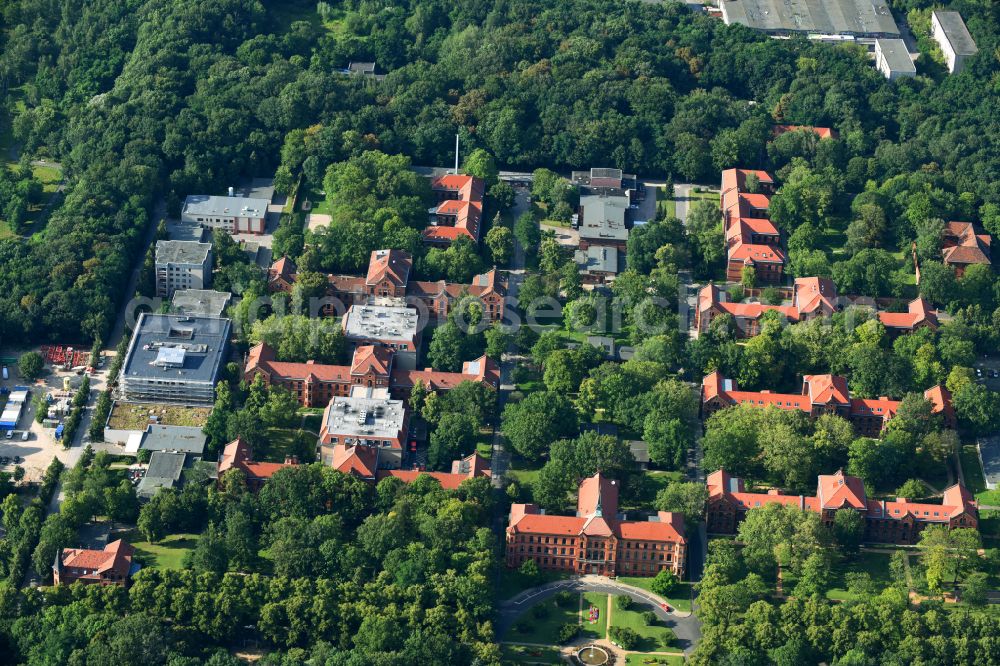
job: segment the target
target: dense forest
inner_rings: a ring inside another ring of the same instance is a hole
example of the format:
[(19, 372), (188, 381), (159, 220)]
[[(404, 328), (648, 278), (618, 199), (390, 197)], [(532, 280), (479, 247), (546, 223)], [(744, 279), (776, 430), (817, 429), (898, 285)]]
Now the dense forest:
[[(982, 52), (963, 76), (941, 76), (940, 67), (928, 62), (926, 75), (893, 85), (883, 80), (858, 47), (779, 41), (690, 12), (678, 4), (617, 3), (597, 0), (504, 2), (426, 0), (325, 3), (322, 17), (311, 2), (155, 0), (97, 1), (24, 0), (4, 4), (0, 80), (5, 98), (3, 126), (17, 152), (61, 161), (68, 180), (66, 196), (41, 233), (0, 239), (0, 338), (90, 340), (110, 327), (122, 284), (161, 196), (173, 210), (187, 193), (223, 190), (242, 176), (294, 173), (303, 165), (314, 172), (373, 148), (423, 164), (450, 163), (453, 133), (458, 129), (469, 148), (484, 147), (505, 167), (568, 169), (610, 164), (646, 175), (713, 181), (723, 166), (766, 164), (770, 122), (833, 126), (842, 138), (798, 170), (797, 181), (827, 177), (834, 194), (889, 187), (893, 202), (919, 193), (933, 217), (982, 212), (991, 229), (1000, 221), (994, 78), (998, 7), (987, 0), (962, 0), (950, 4), (964, 13)], [(370, 59), (389, 75), (380, 83), (340, 73), (350, 62)], [(916, 236), (911, 219), (890, 206), (890, 221), (903, 237)], [(931, 0), (895, 0), (900, 13), (927, 9)], [(850, 198), (835, 197), (839, 214), (847, 214)], [(298, 135), (305, 151), (283, 149)]]

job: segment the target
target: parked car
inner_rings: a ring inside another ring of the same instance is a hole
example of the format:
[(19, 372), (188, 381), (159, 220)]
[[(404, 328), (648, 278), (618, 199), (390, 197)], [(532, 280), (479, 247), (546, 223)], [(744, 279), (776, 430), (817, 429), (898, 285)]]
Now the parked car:
[(13, 430), (8, 430), (6, 433), (6, 439), (12, 439), (13, 437)]
[(29, 431), (24, 431), (22, 434), (21, 440), (24, 441), (28, 441), (30, 433)]

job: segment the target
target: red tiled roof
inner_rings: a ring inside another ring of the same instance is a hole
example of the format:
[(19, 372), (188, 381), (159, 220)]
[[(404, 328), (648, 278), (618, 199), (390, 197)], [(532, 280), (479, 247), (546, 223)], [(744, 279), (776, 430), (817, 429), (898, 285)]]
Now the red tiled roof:
[(507, 529), (517, 532), (563, 535), (579, 535), (587, 519), (582, 517), (533, 514), (525, 514)]
[(402, 287), (407, 284), (412, 264), (412, 260), (409, 254), (401, 250), (390, 249), (386, 250), (376, 250), (372, 251), (366, 279), (366, 285), (373, 285), (387, 278), (396, 286)]
[(217, 472), (220, 477), (230, 469), (241, 469), (248, 479), (266, 480), (283, 467), (295, 466), (291, 463), (253, 462), (252, 453), (248, 444), (240, 437), (226, 445), (217, 465)]
[(445, 241), (452, 242), (461, 236), (465, 236), (475, 241), (477, 238), (466, 229), (461, 227), (435, 226), (426, 227), (422, 232), (423, 238), (428, 241)]
[(825, 127), (818, 127), (798, 125), (788, 125), (780, 124), (774, 126), (774, 136), (778, 136), (785, 133), (801, 130), (808, 130), (812, 131), (821, 139), (832, 138), (836, 138), (837, 134), (835, 130)]
[(597, 474), (581, 481), (578, 487), (578, 494), (577, 509), (578, 515), (587, 516), (595, 515), (599, 511), (605, 516), (613, 518), (617, 512), (618, 504), (618, 483), (598, 473)]
[(798, 320), (798, 311), (795, 307), (773, 305), (758, 303), (738, 303), (725, 302), (717, 304), (719, 308), (737, 318), (757, 320), (766, 312), (771, 311), (777, 311), (794, 323)]
[(818, 481), (817, 496), (823, 508), (839, 508), (846, 505), (856, 509), (865, 509), (867, 505), (864, 487), (860, 479), (856, 477), (844, 475), (841, 470), (832, 475), (820, 475)]
[(346, 474), (353, 474), (361, 478), (368, 479), (374, 478), (376, 474), (378, 452), (375, 447), (363, 446), (348, 446), (344, 444), (334, 445), (333, 453), (332, 468)]
[(437, 208), (437, 214), (455, 217), (455, 226), (429, 226), (423, 232), (424, 239), (429, 241), (450, 242), (462, 235), (467, 236), (477, 243), (479, 239), (482, 205), (485, 183), (481, 180), (472, 176), (451, 174), (432, 179), (431, 186), (433, 190), (440, 192), (457, 193), (458, 199), (447, 198), (441, 201)]
[(134, 549), (131, 545), (121, 539), (106, 544), (103, 550), (63, 548), (61, 555), (61, 564), (65, 567), (94, 570), (93, 574), (100, 574), (109, 571), (114, 571), (123, 577), (127, 574), (131, 566)]
[(850, 396), (848, 391), (846, 379), (840, 376), (825, 374), (823, 375), (807, 375), (803, 377), (804, 387), (808, 390), (807, 394), (813, 404), (823, 404), (834, 403), (844, 405), (850, 403)]
[(782, 250), (776, 246), (760, 245), (742, 243), (732, 247), (729, 256), (730, 261), (743, 261), (746, 263), (760, 263), (785, 264), (785, 256)]
[(924, 396), (932, 405), (932, 413), (943, 415), (947, 423), (954, 423), (955, 415), (951, 394), (943, 385), (937, 385), (928, 389), (924, 392)]
[(804, 277), (795, 279), (794, 303), (800, 313), (810, 314), (818, 310), (824, 314), (830, 314), (836, 310), (837, 289), (831, 279), (820, 277)]
[(352, 360), (351, 375), (364, 375), (372, 372), (380, 376), (388, 376), (393, 360), (393, 352), (386, 347), (367, 345), (361, 345), (356, 348)]
[(900, 403), (885, 397), (881, 397), (877, 399), (869, 399), (855, 398), (850, 401), (850, 415), (855, 416), (871, 415), (883, 417), (884, 420), (888, 420), (894, 417)]
[(942, 253), (943, 261), (947, 264), (990, 264), (991, 237), (987, 234), (977, 232), (973, 223), (952, 221), (946, 224), (942, 244)]

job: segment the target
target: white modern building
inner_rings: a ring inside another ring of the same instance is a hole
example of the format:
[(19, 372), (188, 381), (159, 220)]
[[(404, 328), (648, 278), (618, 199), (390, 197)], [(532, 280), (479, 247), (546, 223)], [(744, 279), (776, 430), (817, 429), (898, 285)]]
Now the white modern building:
[(903, 40), (899, 39), (875, 39), (875, 60), (877, 70), (885, 76), (890, 81), (906, 77), (914, 77), (916, 73), (916, 68)]
[(978, 53), (978, 49), (960, 14), (954, 11), (933, 11), (931, 19), (931, 35), (943, 52), (950, 73), (960, 73), (964, 68), (966, 61)]
[(171, 298), (176, 290), (194, 289), (201, 290), (210, 285), (212, 262), (211, 244), (189, 241), (159, 240), (155, 247), (156, 296), (164, 298)]
[(266, 217), (269, 203), (267, 199), (230, 196), (200, 195), (190, 195), (186, 198), (181, 214), (181, 221), (198, 224), (204, 227), (223, 229), (232, 234), (264, 234)]

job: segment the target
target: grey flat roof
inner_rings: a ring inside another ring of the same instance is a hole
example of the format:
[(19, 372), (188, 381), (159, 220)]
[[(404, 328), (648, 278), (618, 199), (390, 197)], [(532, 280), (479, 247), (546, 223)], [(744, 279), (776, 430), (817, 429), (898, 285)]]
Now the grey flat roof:
[(396, 438), (405, 424), (405, 409), (403, 401), (390, 399), (386, 389), (373, 389), (366, 387), (355, 387), (350, 397), (335, 397), (328, 413), (327, 428), (328, 433), (363, 439), (382, 440)]
[(164, 264), (168, 263), (179, 264), (202, 265), (207, 258), (212, 248), (212, 244), (193, 241), (159, 240), (156, 244), (156, 251), (155, 260), (157, 264)]
[(198, 455), (202, 454), (206, 445), (207, 437), (199, 427), (160, 425), (149, 425), (146, 430), (140, 448), (155, 451), (167, 451), (191, 453)]
[(944, 34), (956, 55), (969, 56), (976, 54), (978, 49), (960, 14), (955, 11), (936, 11), (932, 14), (936, 16)]
[(415, 340), (418, 328), (419, 314), (416, 309), (404, 306), (376, 305), (352, 305), (344, 315), (344, 329), (347, 337), (378, 340)]
[(876, 40), (876, 45), (881, 52), (891, 70), (895, 72), (915, 72), (916, 70), (914, 63), (909, 54), (904, 41), (900, 39), (881, 38)]
[(146, 474), (140, 482), (137, 489), (137, 494), (144, 497), (152, 497), (161, 487), (171, 488), (180, 480), (187, 454), (183, 453), (174, 453), (158, 451), (153, 451)]
[(580, 204), (583, 210), (583, 218), (579, 228), (580, 238), (615, 240), (625, 241), (628, 237), (628, 231), (625, 225), (625, 213), (629, 205), (627, 197), (619, 196), (585, 195), (580, 198)]
[(231, 293), (212, 290), (199, 290), (189, 289), (175, 291), (171, 304), (172, 311), (179, 314), (209, 317), (220, 317), (229, 303), (232, 297)]
[(189, 241), (201, 242), (205, 239), (206, 228), (197, 223), (175, 220), (167, 222), (167, 233), (170, 240)]
[(1000, 487), (1000, 435), (996, 435), (978, 440), (978, 446), (982, 465), (988, 490)]
[(232, 217), (239, 216), (246, 217), (263, 218), (267, 212), (269, 201), (262, 198), (233, 197), (212, 195), (190, 195), (186, 197), (183, 209), (185, 214), (193, 216), (200, 215), (220, 217)]
[(781, 33), (794, 32), (839, 35), (867, 36), (898, 35), (899, 31), (886, 0), (720, 0), (720, 6), (726, 24), (739, 23), (758, 30)]
[(617, 274), (618, 270), (618, 249), (604, 246), (590, 245), (586, 251), (581, 250), (577, 250), (575, 254), (575, 260), (581, 270)]
[[(214, 381), (224, 358), (224, 352), (229, 339), (231, 325), (228, 319), (175, 315), (143, 313), (137, 323), (127, 354), (123, 370), (124, 378), (164, 379), (209, 382)], [(172, 363), (157, 365), (158, 358), (162, 361), (160, 351), (165, 348), (179, 349), (184, 352), (179, 368)]]

